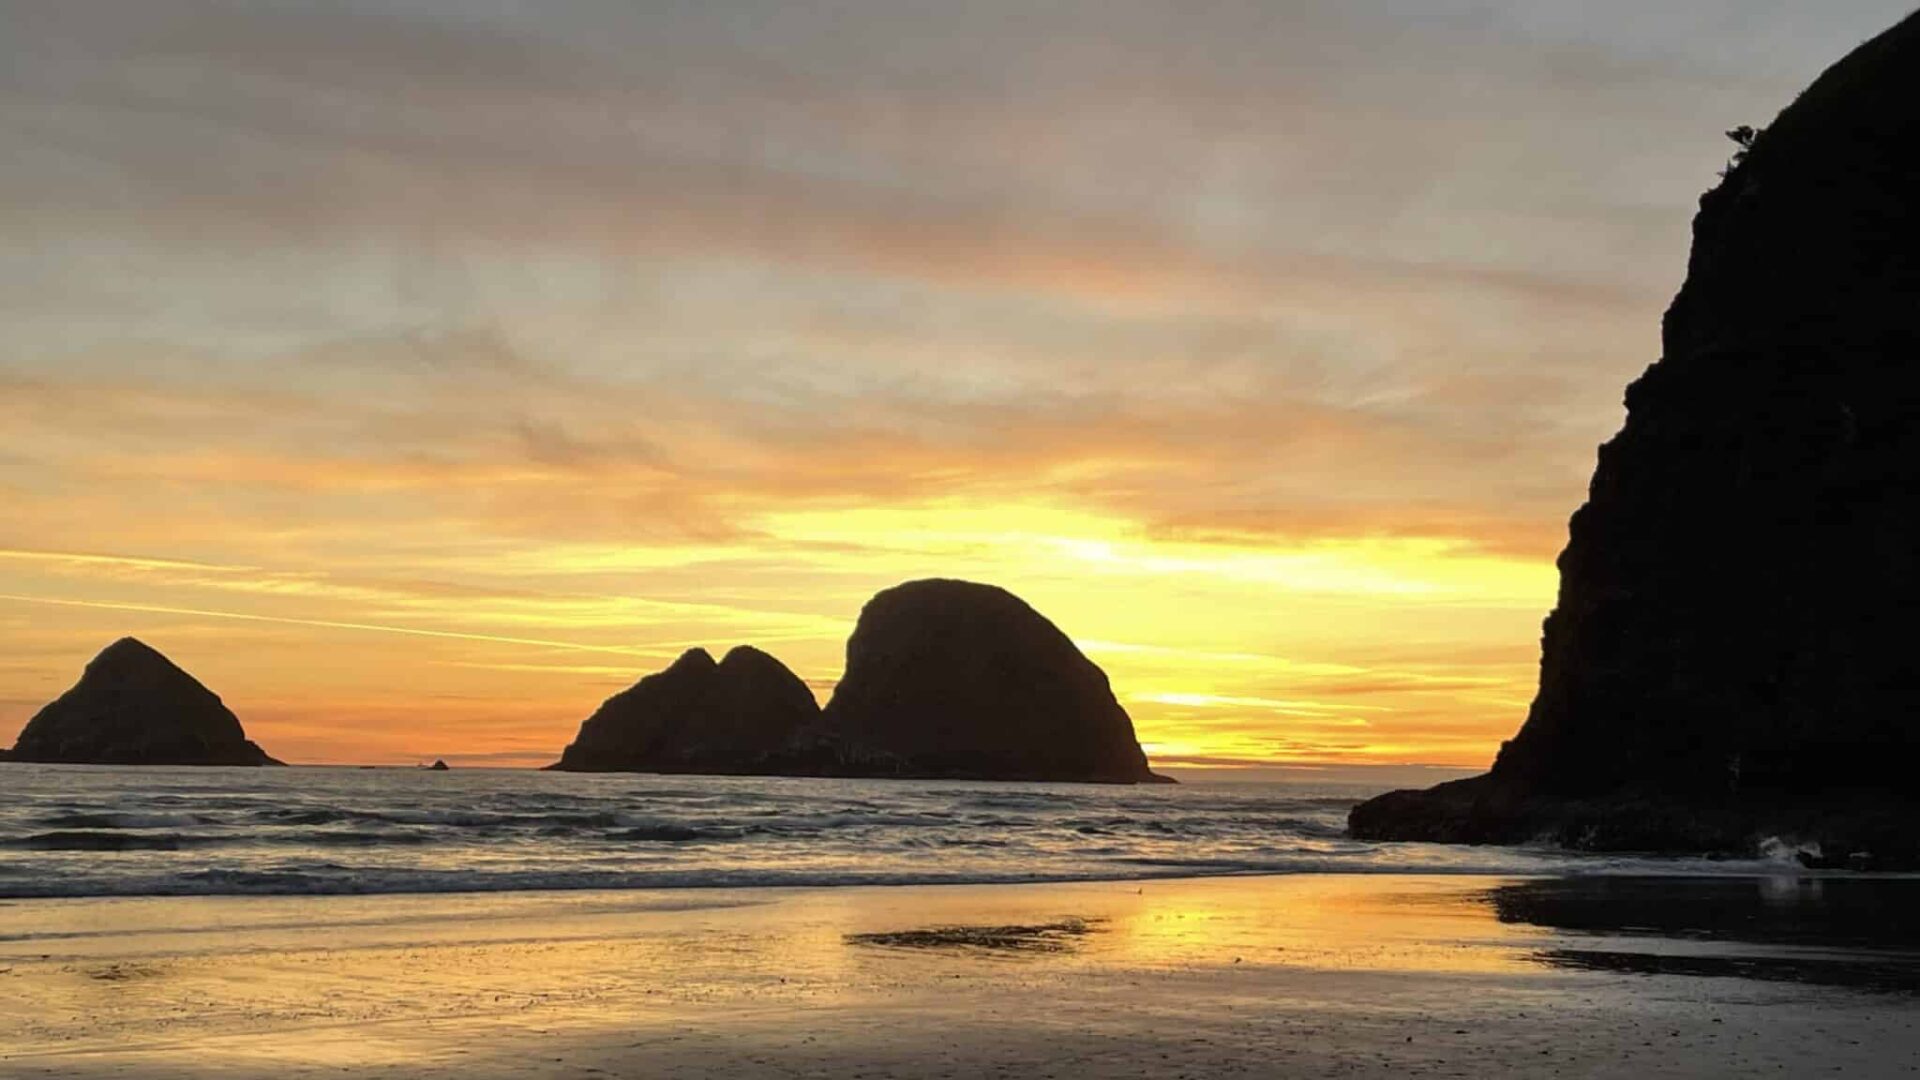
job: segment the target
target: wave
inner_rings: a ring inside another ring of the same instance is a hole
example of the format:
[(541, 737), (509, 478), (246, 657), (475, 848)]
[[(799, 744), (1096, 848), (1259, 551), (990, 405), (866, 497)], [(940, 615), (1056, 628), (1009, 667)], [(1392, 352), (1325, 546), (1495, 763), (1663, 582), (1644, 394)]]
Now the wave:
[(330, 847), (370, 847), (386, 845), (410, 846), (430, 843), (435, 838), (421, 833), (396, 831), (373, 831), (343, 830), (339, 831), (317, 831), (276, 838), (279, 843), (304, 846), (309, 844)]
[(145, 829), (189, 827), (214, 822), (216, 818), (200, 814), (136, 813), (73, 810), (52, 813), (37, 819), (40, 824), (53, 829)]
[(215, 841), (211, 838), (196, 835), (172, 833), (143, 833), (106, 830), (62, 830), (0, 840), (0, 846), (45, 851), (171, 851)]
[(703, 828), (685, 825), (659, 824), (638, 827), (607, 833), (608, 839), (631, 842), (663, 842), (674, 843), (704, 840), (738, 840), (749, 834), (754, 830), (737, 828)]
[(544, 812), (422, 809), (367, 810), (341, 807), (308, 808), (276, 808), (249, 815), (250, 821), (262, 824), (293, 825), (316, 825), (356, 823), (467, 828), (536, 828), (558, 826), (607, 828), (621, 824), (621, 815), (608, 811), (577, 812), (573, 811)]
[(50, 831), (21, 836), (0, 838), (0, 848), (45, 851), (132, 852), (143, 851), (162, 852), (225, 847), (257, 846), (274, 847), (370, 847), (384, 845), (419, 845), (433, 842), (437, 838), (425, 833), (390, 830), (311, 830), (295, 832), (253, 833), (249, 832), (197, 833), (75, 829)]
[[(877, 887), (924, 885), (980, 885), (1150, 881), (1179, 878), (1289, 875), (1306, 873), (1427, 874), (1496, 878), (1543, 872), (1499, 858), (1446, 866), (1367, 864), (1336, 856), (1304, 855), (1260, 859), (1120, 860), (1099, 868), (1053, 871), (780, 870), (759, 868), (717, 868), (697, 870), (592, 870), (487, 872), (304, 866), (252, 870), (210, 869), (166, 875), (0, 882), (0, 900), (104, 896), (293, 895), (356, 895), (774, 888)], [(1736, 866), (1702, 860), (1640, 861), (1557, 868), (1558, 872), (1590, 875), (1655, 874), (1666, 876), (1762, 876), (1765, 866), (1744, 861)]]

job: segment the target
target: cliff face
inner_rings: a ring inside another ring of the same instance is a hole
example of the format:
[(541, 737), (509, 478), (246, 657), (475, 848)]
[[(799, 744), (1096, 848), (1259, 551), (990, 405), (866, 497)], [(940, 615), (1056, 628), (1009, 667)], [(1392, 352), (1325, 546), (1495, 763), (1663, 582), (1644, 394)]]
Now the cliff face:
[(279, 765), (245, 735), (240, 723), (215, 694), (156, 651), (133, 638), (123, 638), (102, 651), (87, 666), (78, 684), (41, 710), (23, 728), (9, 758), (14, 761), (130, 765)]
[(825, 726), (840, 748), (839, 770), (854, 774), (1127, 782), (1154, 781), (1127, 714), (1114, 697), (1106, 677), (1058, 628), (1010, 592), (995, 587), (953, 580), (923, 580), (879, 592), (863, 609), (847, 647), (846, 671), (825, 712)]
[(1914, 848), (1913, 774), (1920, 765), (1920, 675), (1904, 636), (1920, 607), (1920, 15), (1872, 40), (1829, 70), (1770, 126), (1700, 205), (1687, 281), (1665, 317), (1662, 358), (1628, 389), (1626, 426), (1601, 450), (1588, 501), (1572, 519), (1557, 607), (1545, 624), (1540, 689), (1526, 721), (1487, 776), (1422, 792), (1398, 792), (1356, 809), (1350, 823), (1357, 836), (1477, 841), (1549, 836), (1599, 847), (1731, 847), (1766, 831), (1796, 832), (1838, 847)]
[(777, 774), (790, 764), (795, 739), (818, 723), (819, 709), (808, 687), (776, 658), (745, 646), (733, 649), (717, 664), (704, 649), (688, 650), (669, 668), (641, 679), (635, 686), (607, 700), (583, 725), (554, 768), (570, 771), (639, 771), (668, 773)]

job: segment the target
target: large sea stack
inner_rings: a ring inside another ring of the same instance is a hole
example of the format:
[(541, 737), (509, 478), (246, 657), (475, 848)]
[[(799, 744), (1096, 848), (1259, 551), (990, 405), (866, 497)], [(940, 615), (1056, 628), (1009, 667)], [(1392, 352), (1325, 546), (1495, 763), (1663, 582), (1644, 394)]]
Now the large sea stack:
[(1356, 837), (1506, 842), (1541, 837), (1593, 848), (1740, 849), (1769, 834), (1820, 844), (1826, 859), (1885, 864), (1920, 862), (1920, 669), (1909, 636), (1920, 615), (1920, 15), (1862, 46), (1824, 74), (1764, 131), (1700, 203), (1687, 281), (1665, 317), (1663, 358), (1628, 389), (1625, 428), (1601, 449), (1587, 504), (1573, 517), (1556, 609), (1546, 621), (1540, 687), (1527, 720), (1486, 775), (1423, 792), (1394, 792), (1356, 808), (1349, 823)]
[(152, 648), (132, 638), (124, 638), (107, 647), (88, 664), (78, 683), (35, 715), (22, 730), (9, 758), (14, 761), (89, 764), (136, 765), (259, 766), (280, 764), (247, 738), (239, 721), (214, 693)]
[(780, 661), (759, 650), (743, 646), (730, 650), (718, 664), (705, 649), (690, 649), (665, 670), (643, 677), (636, 685), (609, 699), (585, 722), (554, 768), (566, 771), (636, 771), (666, 773), (777, 774), (794, 768), (792, 746), (818, 722), (820, 710), (809, 688)]
[(1052, 780), (1134, 783), (1156, 780), (1138, 743), (1129, 716), (1114, 697), (1106, 677), (1055, 625), (1004, 588), (953, 580), (921, 580), (886, 589), (865, 604), (846, 649), (846, 670), (825, 712), (825, 726), (840, 748), (839, 770), (849, 774), (956, 778)]

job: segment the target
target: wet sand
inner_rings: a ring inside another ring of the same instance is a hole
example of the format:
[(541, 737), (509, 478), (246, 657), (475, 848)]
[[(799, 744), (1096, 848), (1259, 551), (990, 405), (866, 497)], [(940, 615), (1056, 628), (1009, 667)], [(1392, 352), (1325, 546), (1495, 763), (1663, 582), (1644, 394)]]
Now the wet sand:
[(398, 896), (23, 901), (0, 903), (0, 1076), (820, 1076), (1652, 1076), (1920, 1075), (1920, 881), (1804, 878), (1570, 882), (1424, 876), (1304, 876), (1057, 885)]

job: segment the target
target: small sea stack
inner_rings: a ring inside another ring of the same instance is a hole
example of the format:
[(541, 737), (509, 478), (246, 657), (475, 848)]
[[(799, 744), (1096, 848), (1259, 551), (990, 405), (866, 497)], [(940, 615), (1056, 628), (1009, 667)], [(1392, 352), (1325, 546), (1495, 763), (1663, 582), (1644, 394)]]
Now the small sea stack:
[(643, 677), (636, 685), (608, 699), (583, 725), (554, 768), (563, 771), (630, 771), (672, 773), (779, 775), (792, 770), (792, 746), (819, 718), (819, 707), (807, 685), (777, 659), (757, 649), (743, 646), (730, 650), (718, 664), (704, 648), (689, 649), (665, 670)]
[(1741, 148), (1718, 186), (1701, 198), (1686, 282), (1664, 317), (1664, 356), (1627, 390), (1625, 428), (1601, 449), (1586, 504), (1573, 516), (1556, 607), (1545, 625), (1539, 688), (1527, 719), (1486, 775), (1422, 791), (1393, 792), (1355, 808), (1349, 826), (1357, 838), (1486, 842), (1550, 839), (1585, 848), (1750, 851), (1767, 836), (1783, 837), (1819, 864), (1920, 865), (1920, 677), (1909, 636), (1920, 597), (1920, 14), (1861, 46), (1826, 72), (1766, 129), (1732, 131)]
[(1035, 781), (1156, 782), (1127, 713), (1115, 698), (1105, 674), (1061, 630), (1017, 596), (1000, 587), (957, 580), (931, 579), (906, 583), (880, 592), (864, 606), (847, 646), (845, 672), (824, 713), (825, 728), (839, 748), (839, 769), (848, 774)]
[(261, 766), (281, 764), (247, 738), (240, 722), (214, 693), (151, 647), (130, 637), (114, 642), (90, 661), (78, 683), (27, 721), (8, 757), (24, 762), (121, 765)]

